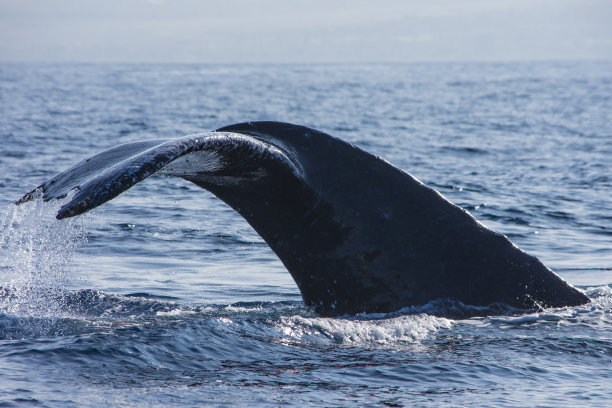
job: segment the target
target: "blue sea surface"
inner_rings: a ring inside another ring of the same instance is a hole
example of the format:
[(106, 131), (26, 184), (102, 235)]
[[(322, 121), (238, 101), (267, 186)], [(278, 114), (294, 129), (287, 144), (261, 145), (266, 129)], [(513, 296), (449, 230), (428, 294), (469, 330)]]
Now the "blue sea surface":
[[(317, 65), (0, 64), (0, 402), (0, 406), (391, 406), (609, 406), (612, 392), (612, 62), (525, 62), (517, 63), (468, 63)], [(392, 314), (322, 318), (303, 305), (298, 289), (277, 257), (242, 218), (210, 193), (177, 178), (153, 177), (86, 215), (58, 222), (54, 217), (61, 203), (36, 201), (17, 207), (11, 203), (60, 171), (101, 150), (122, 143), (146, 139), (177, 137), (253, 120), (286, 121), (313, 127), (348, 141), (397, 165), (472, 213), (480, 222), (503, 234), (592, 297), (588, 305), (517, 315), (462, 319), (436, 317), (448, 304), (442, 301)]]

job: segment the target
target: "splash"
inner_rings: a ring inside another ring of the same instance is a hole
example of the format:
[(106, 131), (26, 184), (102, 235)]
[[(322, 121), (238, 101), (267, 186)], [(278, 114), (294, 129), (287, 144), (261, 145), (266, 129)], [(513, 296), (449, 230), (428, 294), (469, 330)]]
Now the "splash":
[(78, 247), (86, 241), (86, 228), (87, 216), (63, 221), (56, 220), (55, 215), (61, 204), (59, 201), (44, 203), (40, 198), (22, 205), (10, 205), (1, 213), (0, 226), (0, 313), (13, 316), (43, 318), (65, 316), (64, 299), (67, 290), (73, 280), (74, 264), (74, 256)]

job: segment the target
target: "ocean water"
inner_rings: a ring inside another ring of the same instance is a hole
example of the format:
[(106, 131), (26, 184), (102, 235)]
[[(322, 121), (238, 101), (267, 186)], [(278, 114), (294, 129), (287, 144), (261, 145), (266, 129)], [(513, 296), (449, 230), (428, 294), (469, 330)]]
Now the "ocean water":
[[(340, 65), (228, 65), (0, 64), (0, 402), (0, 406), (433, 406), (608, 406), (612, 397), (612, 62), (526, 62), (522, 63), (464, 63)], [(61, 203), (32, 202), (18, 207), (11, 204), (26, 192), (85, 157), (117, 144), (144, 139), (181, 136), (250, 120), (275, 120), (307, 125), (352, 142), (406, 170), (533, 255), (592, 297), (589, 305), (518, 315), (454, 320), (435, 316), (443, 302), (392, 314), (321, 318), (302, 305), (299, 291), (278, 259), (246, 222), (211, 194), (179, 179), (152, 177), (105, 205), (81, 217), (60, 221), (53, 218)]]

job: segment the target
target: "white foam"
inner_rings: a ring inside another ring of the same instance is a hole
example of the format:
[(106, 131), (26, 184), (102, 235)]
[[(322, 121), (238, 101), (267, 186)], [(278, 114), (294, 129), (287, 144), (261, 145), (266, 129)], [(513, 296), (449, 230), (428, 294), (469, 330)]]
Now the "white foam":
[(192, 315), (196, 313), (195, 311), (191, 310), (187, 310), (179, 308), (177, 308), (167, 311), (158, 311), (156, 312), (156, 316), (161, 317), (174, 317)]
[(223, 308), (227, 311), (230, 312), (239, 312), (246, 313), (256, 311), (261, 311), (262, 307), (261, 306), (245, 307), (239, 306), (229, 305)]
[(448, 329), (453, 324), (451, 320), (424, 314), (417, 315), (405, 315), (392, 318), (368, 320), (295, 316), (282, 317), (275, 329), (287, 340), (325, 341), (350, 345), (357, 345), (392, 346), (401, 343), (418, 343), (432, 333), (440, 329)]

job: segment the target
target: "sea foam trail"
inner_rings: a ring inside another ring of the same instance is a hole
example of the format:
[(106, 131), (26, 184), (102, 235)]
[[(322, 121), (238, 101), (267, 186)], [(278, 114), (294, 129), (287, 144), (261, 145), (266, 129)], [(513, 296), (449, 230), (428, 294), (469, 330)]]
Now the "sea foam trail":
[(64, 295), (74, 277), (75, 266), (74, 262), (76, 249), (86, 242), (86, 224), (89, 217), (79, 217), (75, 219), (61, 222), (54, 219), (61, 202), (45, 203), (39, 199), (19, 206), (11, 205), (2, 211), (0, 221), (0, 313), (23, 317), (63, 317), (66, 312), (63, 303)]

